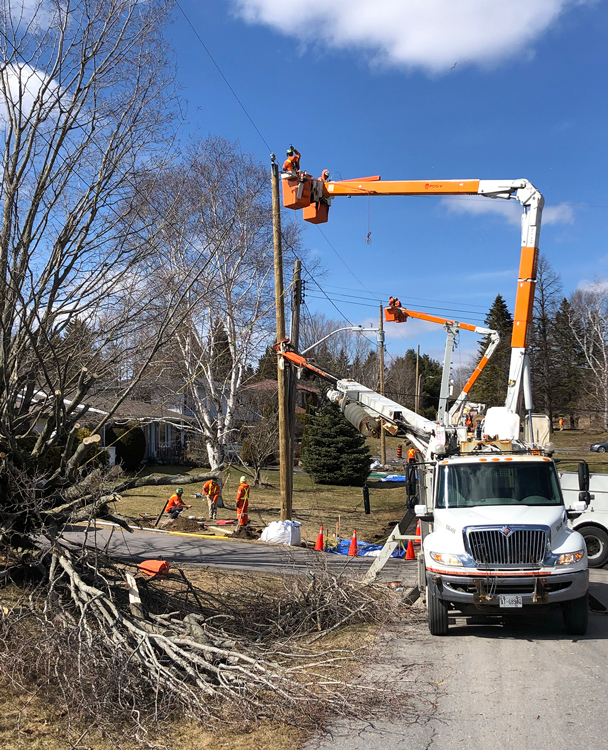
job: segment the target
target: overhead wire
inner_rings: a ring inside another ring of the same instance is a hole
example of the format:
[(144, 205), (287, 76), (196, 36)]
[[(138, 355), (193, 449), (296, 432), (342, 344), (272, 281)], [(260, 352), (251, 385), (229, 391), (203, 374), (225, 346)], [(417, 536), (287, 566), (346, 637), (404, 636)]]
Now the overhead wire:
[(214, 57), (180, 3), (179, 0), (176, 0), (176, 4), (188, 24), (215, 67), (235, 99), (264, 144), (269, 152), (273, 152), (271, 148), (253, 119), (220, 67)]

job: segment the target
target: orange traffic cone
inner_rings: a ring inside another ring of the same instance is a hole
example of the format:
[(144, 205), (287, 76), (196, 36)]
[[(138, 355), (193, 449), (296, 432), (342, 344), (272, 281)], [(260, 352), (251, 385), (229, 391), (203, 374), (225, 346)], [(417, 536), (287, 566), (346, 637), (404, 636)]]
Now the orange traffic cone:
[(421, 533), (420, 520), (418, 520), (415, 535), (417, 538), (414, 543), (417, 545), (421, 545)]
[(354, 530), (348, 553), (348, 556), (356, 556), (358, 555), (357, 548), (357, 535), (356, 530)]
[(408, 560), (415, 560), (416, 558), (414, 550), (414, 548), (412, 540), (409, 540), (408, 542), (406, 554), (405, 559)]
[(314, 551), (325, 551), (324, 534), (323, 526), (321, 526), (317, 539), (315, 544)]

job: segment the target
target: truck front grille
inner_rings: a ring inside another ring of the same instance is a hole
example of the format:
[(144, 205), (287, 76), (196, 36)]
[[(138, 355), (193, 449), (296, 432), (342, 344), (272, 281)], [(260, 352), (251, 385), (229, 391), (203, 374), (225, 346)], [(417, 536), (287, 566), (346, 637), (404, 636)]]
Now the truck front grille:
[(542, 529), (510, 529), (506, 526), (494, 529), (468, 530), (468, 541), (470, 552), (477, 564), (482, 567), (498, 567), (502, 566), (517, 567), (533, 567), (542, 564), (546, 553), (547, 545), (547, 531)]

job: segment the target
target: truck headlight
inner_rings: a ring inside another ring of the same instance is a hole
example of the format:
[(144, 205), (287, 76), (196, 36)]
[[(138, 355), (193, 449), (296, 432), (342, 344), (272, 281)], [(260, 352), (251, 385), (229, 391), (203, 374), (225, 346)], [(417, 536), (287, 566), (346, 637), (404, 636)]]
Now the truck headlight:
[(463, 566), (463, 561), (456, 555), (444, 553), (440, 553), (430, 552), (430, 557), (435, 561), (446, 565)]
[(584, 550), (580, 550), (572, 553), (568, 553), (562, 554), (558, 556), (555, 565), (561, 565), (574, 564), (582, 559), (584, 555)]

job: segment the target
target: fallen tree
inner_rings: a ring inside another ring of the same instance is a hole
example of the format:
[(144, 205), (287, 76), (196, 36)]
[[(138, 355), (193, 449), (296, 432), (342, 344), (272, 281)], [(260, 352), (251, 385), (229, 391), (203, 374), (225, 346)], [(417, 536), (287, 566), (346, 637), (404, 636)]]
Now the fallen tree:
[(390, 692), (382, 685), (359, 687), (352, 683), (357, 648), (324, 648), (322, 639), (344, 625), (385, 623), (397, 600), (396, 595), (335, 576), (320, 562), (309, 577), (289, 576), (289, 580), (238, 581), (238, 588), (229, 582), (224, 590), (210, 590), (193, 584), (181, 570), (159, 580), (143, 577), (133, 566), (117, 565), (102, 554), (91, 555), (57, 541), (41, 559), (48, 572), (49, 586), (32, 590), (0, 618), (0, 671), (5, 685), (19, 686), (21, 693), (36, 692), (62, 702), (70, 721), (84, 727), (93, 724), (111, 736), (127, 731), (134, 738), (144, 739), (151, 729), (176, 716), (185, 716), (240, 731), (266, 717), (309, 730), (320, 729), (330, 716), (369, 716), (403, 704), (403, 697)]

